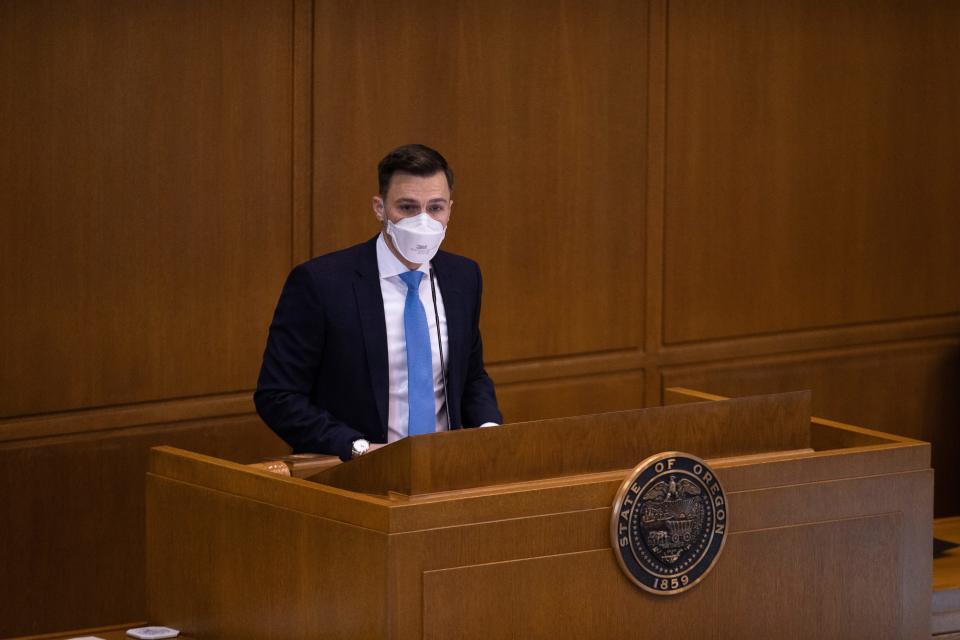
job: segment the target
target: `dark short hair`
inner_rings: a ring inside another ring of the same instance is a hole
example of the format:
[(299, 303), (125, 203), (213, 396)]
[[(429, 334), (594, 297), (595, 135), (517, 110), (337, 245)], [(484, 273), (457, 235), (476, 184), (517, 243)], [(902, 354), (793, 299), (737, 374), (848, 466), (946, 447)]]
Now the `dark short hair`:
[(453, 171), (440, 153), (429, 147), (419, 144), (407, 144), (394, 149), (383, 158), (378, 165), (379, 192), (381, 197), (385, 197), (389, 187), (390, 181), (394, 173), (401, 172), (423, 177), (431, 176), (441, 171), (445, 174), (450, 191), (453, 192), (454, 180)]

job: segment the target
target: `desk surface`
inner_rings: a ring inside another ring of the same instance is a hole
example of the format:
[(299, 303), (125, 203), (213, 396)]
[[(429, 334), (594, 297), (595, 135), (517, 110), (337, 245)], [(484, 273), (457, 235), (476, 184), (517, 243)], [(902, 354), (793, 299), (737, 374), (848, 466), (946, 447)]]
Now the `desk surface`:
[[(56, 633), (22, 638), (19, 640), (65, 640), (75, 638), (85, 638), (92, 637), (101, 638), (104, 640), (131, 640), (131, 637), (126, 634), (126, 630), (132, 628), (147, 626), (144, 622), (133, 622), (122, 625), (119, 625), (74, 631), (66, 633)], [(191, 636), (180, 634), (176, 640), (192, 640)]]

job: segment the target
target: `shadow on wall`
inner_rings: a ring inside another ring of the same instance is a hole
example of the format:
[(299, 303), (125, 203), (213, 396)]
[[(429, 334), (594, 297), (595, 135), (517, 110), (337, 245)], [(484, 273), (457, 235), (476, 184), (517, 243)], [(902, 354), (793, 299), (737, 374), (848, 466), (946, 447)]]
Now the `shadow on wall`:
[[(932, 465), (935, 470), (935, 483), (940, 490), (935, 493), (954, 496), (949, 502), (940, 501), (936, 506), (935, 517), (960, 516), (960, 467), (955, 462), (960, 459), (960, 438), (957, 433), (960, 428), (960, 344), (957, 344), (943, 359), (926, 390), (924, 401), (924, 424), (933, 424), (943, 426), (932, 437)], [(944, 490), (949, 487), (953, 490)]]

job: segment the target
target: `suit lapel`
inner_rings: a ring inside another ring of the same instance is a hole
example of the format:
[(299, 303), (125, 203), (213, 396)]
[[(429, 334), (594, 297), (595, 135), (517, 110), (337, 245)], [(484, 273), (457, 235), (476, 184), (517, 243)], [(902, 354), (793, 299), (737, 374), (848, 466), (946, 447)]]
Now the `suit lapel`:
[(383, 302), (377, 263), (375, 239), (360, 245), (355, 278), (353, 284), (372, 387), (383, 433), (387, 433), (388, 399), (389, 392), (387, 342)]

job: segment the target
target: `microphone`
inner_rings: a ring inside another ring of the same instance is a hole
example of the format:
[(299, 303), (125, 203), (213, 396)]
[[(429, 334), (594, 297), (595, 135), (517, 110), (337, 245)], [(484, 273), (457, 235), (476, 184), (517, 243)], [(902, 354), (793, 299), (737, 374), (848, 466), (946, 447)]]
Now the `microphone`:
[(444, 404), (448, 425), (448, 430), (452, 430), (460, 427), (454, 427), (451, 420), (444, 362), (444, 357), (441, 332), (441, 327), (437, 302), (434, 270), (431, 262), (429, 271), (433, 306), (435, 314), (440, 361), (441, 377), (444, 396)]

